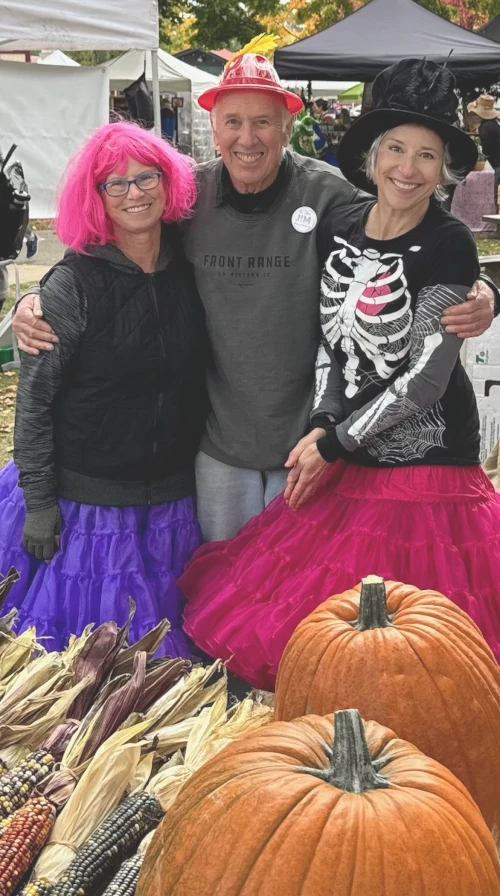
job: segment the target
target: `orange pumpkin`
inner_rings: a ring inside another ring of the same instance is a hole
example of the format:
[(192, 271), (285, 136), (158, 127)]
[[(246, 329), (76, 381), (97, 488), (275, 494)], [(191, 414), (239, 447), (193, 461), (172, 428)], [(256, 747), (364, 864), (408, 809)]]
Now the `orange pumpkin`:
[(335, 735), (332, 743), (334, 717), (309, 716), (292, 722), (272, 722), (230, 744), (192, 776), (161, 823), (146, 854), (138, 883), (137, 896), (358, 896), (500, 896), (500, 870), (493, 840), (479, 811), (464, 787), (449, 771), (375, 722), (363, 723), (356, 709), (335, 713)]
[(276, 691), (275, 718), (286, 721), (309, 713), (323, 714), (355, 706), (364, 718), (372, 718), (396, 731), (400, 737), (413, 743), (423, 752), (449, 768), (465, 785), (481, 809), (490, 829), (500, 829), (500, 668), (473, 621), (443, 595), (394, 582), (383, 583), (382, 579), (373, 576), (365, 579), (360, 587), (329, 599), (300, 623), (286, 647), (279, 668)]

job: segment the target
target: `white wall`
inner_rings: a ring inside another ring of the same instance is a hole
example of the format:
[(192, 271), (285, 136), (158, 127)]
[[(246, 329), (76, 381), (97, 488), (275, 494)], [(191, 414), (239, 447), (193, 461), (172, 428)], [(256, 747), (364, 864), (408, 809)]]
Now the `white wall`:
[(68, 160), (95, 128), (108, 121), (108, 76), (104, 68), (67, 67), (6, 62), (0, 62), (0, 148), (4, 154), (14, 142), (18, 145), (14, 157), (22, 163), (27, 183), (31, 192), (30, 214), (32, 218), (54, 217), (58, 182)]

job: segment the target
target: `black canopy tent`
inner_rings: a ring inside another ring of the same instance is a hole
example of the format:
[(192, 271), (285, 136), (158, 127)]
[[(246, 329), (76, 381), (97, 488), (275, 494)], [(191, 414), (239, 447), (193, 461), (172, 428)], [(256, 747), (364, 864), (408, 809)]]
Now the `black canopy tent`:
[(493, 19), (476, 32), (489, 40), (500, 43), (500, 14)]
[(382, 69), (402, 58), (424, 57), (443, 64), (446, 60), (462, 86), (488, 85), (500, 79), (500, 47), (494, 42), (454, 24), (421, 6), (413, 0), (373, 0), (336, 24), (316, 34), (276, 51), (274, 59), (280, 77), (312, 80), (341, 79), (371, 82)]

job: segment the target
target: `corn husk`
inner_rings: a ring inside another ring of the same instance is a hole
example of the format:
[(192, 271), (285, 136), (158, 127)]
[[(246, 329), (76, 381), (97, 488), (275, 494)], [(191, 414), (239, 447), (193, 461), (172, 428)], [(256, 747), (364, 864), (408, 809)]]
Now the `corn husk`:
[[(227, 674), (222, 663), (218, 660), (209, 667), (196, 666), (153, 703), (145, 713), (145, 719), (150, 722), (149, 734), (157, 733), (164, 728), (196, 714), (202, 707), (215, 700), (223, 692), (227, 692)], [(208, 684), (217, 674), (222, 676), (213, 684)]]
[(117, 806), (136, 775), (137, 767), (141, 759), (141, 743), (132, 743), (131, 739), (141, 736), (143, 728), (139, 725), (127, 731), (119, 732), (112, 736), (97, 752), (56, 821), (50, 839), (35, 865), (33, 878), (51, 883), (56, 882), (68, 866), (81, 845)]
[[(45, 711), (39, 717), (21, 724), (10, 724), (4, 716), (0, 716), (0, 742), (3, 748), (20, 743), (27, 745), (32, 749), (38, 748), (54, 729), (65, 717), (69, 707), (79, 692), (89, 684), (84, 680), (57, 695), (46, 695), (36, 700), (28, 697), (24, 702), (26, 706), (26, 712), (24, 716), (21, 708), (18, 709), (18, 716), (21, 720), (24, 718), (31, 719), (31, 704), (38, 706), (42, 704)], [(14, 710), (7, 714), (7, 719), (14, 715)], [(45, 704), (49, 707), (45, 710)]]
[[(105, 700), (93, 707), (72, 736), (63, 754), (59, 769), (51, 774), (39, 789), (58, 806), (64, 805), (68, 800), (75, 787), (101, 746), (110, 741), (111, 737), (130, 713), (138, 699), (144, 683), (146, 654), (136, 654), (134, 675), (118, 690), (114, 690), (115, 682), (105, 687), (104, 692), (108, 694)], [(129, 728), (120, 730), (120, 738), (128, 737)], [(148, 726), (144, 721), (137, 726), (142, 733)], [(85, 681), (81, 685), (86, 686)]]
[(15, 582), (19, 580), (20, 576), (17, 570), (12, 566), (7, 574), (0, 581), (0, 609), (2, 608), (9, 593), (11, 588)]
[(69, 742), (79, 727), (80, 724), (78, 720), (68, 719), (58, 724), (41, 745), (41, 749), (43, 749), (50, 753), (58, 762), (62, 758)]
[(72, 682), (72, 675), (66, 662), (61, 655), (56, 652), (52, 652), (36, 658), (15, 676), (0, 701), (0, 719), (5, 722), (5, 714), (13, 709), (20, 706), (26, 699), (31, 697), (35, 700), (39, 697), (46, 695), (51, 695), (62, 690)]
[(121, 651), (114, 664), (112, 672), (113, 676), (132, 672), (134, 657), (137, 652), (146, 652), (148, 660), (153, 657), (161, 642), (171, 627), (169, 620), (165, 619), (159, 622), (154, 628), (149, 631), (137, 642)]
[(0, 760), (7, 768), (9, 771), (17, 767), (27, 756), (31, 752), (31, 748), (24, 744), (15, 744), (0, 751)]
[(173, 753), (186, 747), (188, 740), (196, 720), (195, 716), (191, 716), (171, 725), (164, 726), (144, 736), (144, 743), (148, 749), (154, 750), (157, 756), (165, 758)]
[(130, 782), (129, 789), (131, 794), (142, 792), (146, 787), (149, 780), (152, 774), (153, 766), (155, 759), (155, 753), (152, 751), (142, 757), (136, 768), (133, 776)]
[(151, 842), (156, 831), (156, 828), (147, 834), (140, 843), (138, 851), (141, 855), (145, 855), (146, 852)]
[(109, 622), (103, 624), (90, 634), (85, 644), (75, 660), (74, 667), (75, 676), (77, 680), (90, 676), (91, 682), (88, 688), (80, 694), (71, 708), (69, 714), (73, 718), (82, 719), (92, 704), (101, 683), (114, 660), (118, 635), (118, 628), (115, 622)]
[(191, 670), (192, 666), (188, 660), (180, 659), (171, 659), (170, 658), (161, 661), (147, 672), (143, 689), (137, 706), (137, 710), (143, 712), (155, 701)]
[(34, 627), (31, 627), (17, 637), (9, 632), (0, 631), (0, 697), (6, 691), (12, 675), (20, 670), (29, 663), (33, 655), (38, 649), (38, 645), (36, 639), (36, 632)]
[(205, 708), (195, 720), (188, 740), (184, 757), (177, 753), (151, 780), (146, 789), (157, 796), (165, 811), (169, 809), (184, 785), (196, 770), (232, 741), (249, 731), (273, 720), (273, 713), (270, 708), (258, 704), (251, 697), (246, 699), (227, 710), (227, 693), (219, 696), (211, 707)]

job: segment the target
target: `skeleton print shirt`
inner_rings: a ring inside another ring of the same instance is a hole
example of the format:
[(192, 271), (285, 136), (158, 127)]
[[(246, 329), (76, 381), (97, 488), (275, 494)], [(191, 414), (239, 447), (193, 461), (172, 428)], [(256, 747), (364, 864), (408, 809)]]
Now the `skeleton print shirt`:
[(314, 425), (325, 425), (325, 415), (329, 415), (326, 437), (317, 442), (321, 454), (329, 462), (339, 457), (361, 464), (383, 466), (427, 464), (475, 464), (479, 462), (479, 422), (473, 389), (459, 359), (461, 341), (454, 335), (445, 333), (439, 320), (445, 307), (462, 302), (479, 273), (476, 245), (469, 229), (433, 202), (422, 222), (413, 230), (393, 240), (379, 241), (365, 236), (365, 223), (373, 202), (346, 211), (342, 228), (337, 211), (334, 228), (324, 228), (317, 238), (328, 246), (321, 284), (321, 317), (322, 339), (317, 359), (315, 397), (311, 419)]

